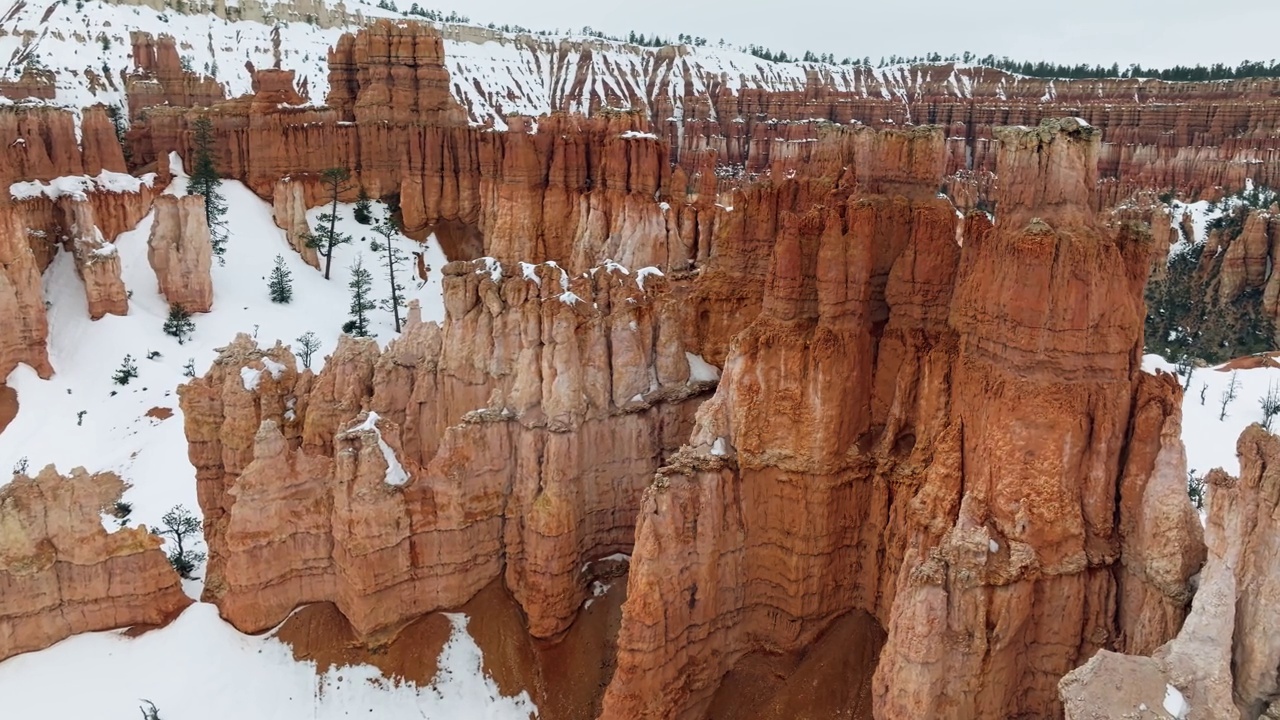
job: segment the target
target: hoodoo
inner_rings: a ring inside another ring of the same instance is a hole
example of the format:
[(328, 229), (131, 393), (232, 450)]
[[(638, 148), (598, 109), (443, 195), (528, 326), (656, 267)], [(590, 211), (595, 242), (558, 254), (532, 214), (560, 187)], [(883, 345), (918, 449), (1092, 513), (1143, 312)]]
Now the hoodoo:
[[(183, 3), (160, 11), (138, 0), (85, 0), (74, 14), (61, 3), (18, 3), (1, 21), (15, 71), (0, 72), (0, 181), (0, 464), (15, 470), (0, 486), (0, 697), (20, 715), (132, 715), (203, 720), (260, 710), (288, 720), (337, 716), (600, 720), (1269, 718), (1280, 684), (1273, 574), (1280, 364), (1272, 357), (1280, 314), (1279, 67), (1260, 64), (1150, 71), (1038, 65), (952, 59), (881, 65), (740, 51), (683, 35), (676, 46), (510, 30), (387, 2)], [(185, 180), (198, 128), (225, 215), (216, 259), (202, 199)], [(94, 703), (47, 690), (73, 667)]]

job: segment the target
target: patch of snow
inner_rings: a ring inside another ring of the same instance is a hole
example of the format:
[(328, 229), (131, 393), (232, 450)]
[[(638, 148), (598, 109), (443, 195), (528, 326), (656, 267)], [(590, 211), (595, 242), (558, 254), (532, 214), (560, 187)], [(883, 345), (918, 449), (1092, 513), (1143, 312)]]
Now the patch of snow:
[(38, 180), (13, 183), (10, 187), (10, 196), (15, 200), (25, 200), (41, 196), (54, 200), (65, 197), (83, 201), (87, 199), (87, 193), (95, 191), (121, 193), (137, 193), (143, 186), (152, 187), (154, 183), (155, 173), (148, 173), (140, 177), (104, 170), (97, 176), (64, 176), (45, 181)]
[(384, 480), (389, 485), (402, 486), (409, 480), (409, 476), (397, 458), (392, 448), (385, 442), (376, 423), (379, 418), (378, 413), (369, 411), (363, 423), (350, 429), (354, 431), (373, 431), (387, 466)]
[(558, 296), (558, 299), (565, 304), (572, 305), (582, 301), (581, 298), (571, 291), (566, 290)]
[[(189, 720), (224, 720), (235, 717), (281, 720), (342, 720), (348, 718), (484, 718), (488, 720), (528, 720), (538, 713), (527, 692), (505, 697), (494, 680), (483, 671), (483, 653), (469, 633), (467, 616), (447, 613), (451, 633), (439, 656), (437, 675), (425, 686), (386, 680), (377, 668), (365, 664), (334, 667), (318, 675), (314, 662), (294, 660), (291, 648), (271, 634), (243, 635), (219, 618), (215, 605), (197, 602), (167, 626), (132, 638), (119, 631), (82, 634), (40, 651), (24, 654), (0, 663), (0, 691), (6, 710), (19, 713), (39, 707), (48, 717), (123, 720), (138, 717), (139, 697), (153, 701), (162, 716)], [(67, 677), (76, 677), (76, 692), (66, 692)]]
[(263, 357), (261, 360), (266, 370), (271, 374), (272, 378), (278, 380), (286, 369), (284, 365), (275, 361), (269, 357)]
[(502, 267), (499, 261), (494, 258), (485, 256), (478, 259), (484, 263), (484, 269), (475, 271), (478, 274), (488, 274), (492, 282), (497, 283), (501, 281), (502, 277)]
[(1185, 720), (1190, 711), (1190, 707), (1185, 698), (1179, 690), (1170, 684), (1166, 684), (1166, 693), (1162, 704), (1165, 711), (1177, 720)]
[(718, 381), (720, 376), (719, 369), (707, 362), (699, 355), (687, 352), (685, 354), (690, 367), (690, 382), (709, 382)]
[(990, 553), (995, 553), (999, 551), (1000, 547), (997, 541), (993, 539), (989, 539), (988, 548)]
[(91, 255), (96, 257), (107, 258), (117, 256), (118, 252), (117, 248), (111, 243), (104, 243), (102, 246), (92, 251)]
[(262, 371), (251, 367), (246, 366), (240, 369), (240, 373), (244, 389), (251, 392), (256, 391), (259, 385)]
[(541, 280), (536, 271), (536, 265), (524, 262), (520, 262), (520, 264), (522, 275), (525, 279), (533, 282), (539, 286), (541, 285)]
[(713, 443), (710, 454), (714, 456), (724, 456), (727, 452), (727, 445), (724, 437), (718, 437)]
[(641, 291), (644, 291), (644, 285), (645, 279), (651, 276), (664, 277), (664, 273), (656, 267), (649, 266), (640, 268), (636, 272), (636, 281), (638, 286)]

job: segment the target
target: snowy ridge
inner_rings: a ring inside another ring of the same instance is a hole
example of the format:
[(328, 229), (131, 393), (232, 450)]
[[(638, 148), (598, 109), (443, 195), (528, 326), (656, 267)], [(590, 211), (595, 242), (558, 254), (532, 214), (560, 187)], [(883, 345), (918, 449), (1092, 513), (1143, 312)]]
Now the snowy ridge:
[(34, 198), (42, 195), (56, 201), (59, 197), (70, 197), (75, 200), (83, 201), (87, 199), (86, 193), (94, 191), (124, 193), (137, 193), (143, 186), (152, 187), (156, 176), (154, 172), (137, 177), (127, 174), (104, 170), (97, 176), (64, 176), (46, 182), (40, 181), (18, 182), (10, 185), (10, 195), (13, 200), (19, 201)]
[(192, 71), (214, 77), (231, 98), (251, 91), (251, 75), (246, 66), (294, 70), (298, 84), (309, 89), (310, 104), (323, 105), (328, 91), (327, 52), (342, 35), (380, 17), (429, 24), (442, 31), (452, 94), (467, 111), (472, 123), (506, 129), (505, 117), (515, 114), (535, 117), (557, 111), (590, 114), (604, 108), (642, 110), (657, 122), (694, 116), (685, 98), (705, 104), (711, 120), (721, 120), (709, 98), (738, 95), (743, 89), (801, 92), (815, 84), (853, 96), (909, 103), (928, 93), (975, 98), (975, 81), (981, 80), (991, 98), (1021, 97), (1029, 101), (1053, 102), (1059, 93), (1055, 84), (1094, 87), (1099, 81), (1025, 78), (994, 69), (956, 63), (875, 67), (807, 62), (775, 63), (726, 46), (675, 45), (655, 48), (572, 34), (556, 36), (506, 33), (474, 25), (431, 22), (381, 8), (367, 0), (294, 0), (267, 5), (259, 0), (186, 2), (189, 13), (151, 7), (155, 0), (86, 0), (79, 9), (67, 0), (16, 0), (1, 16), (9, 33), (0, 37), (0, 82), (17, 80), (28, 65), (55, 73), (55, 105), (76, 109), (99, 103), (124, 106), (123, 76), (132, 71), (130, 31), (174, 35), (182, 58)]

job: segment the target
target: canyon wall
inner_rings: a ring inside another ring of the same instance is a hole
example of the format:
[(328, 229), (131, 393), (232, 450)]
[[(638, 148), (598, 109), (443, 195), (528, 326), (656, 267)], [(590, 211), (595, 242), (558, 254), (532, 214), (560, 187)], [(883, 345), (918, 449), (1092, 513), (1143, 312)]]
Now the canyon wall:
[[(1146, 509), (1158, 499), (1128, 448), (1171, 442), (1160, 430), (1178, 407), (1176, 382), (1139, 373), (1140, 334), (1150, 238), (1129, 230), (1105, 228), (1088, 211), (1099, 141), (1095, 130), (1068, 120), (1001, 132), (1001, 173), (1018, 181), (999, 198), (1008, 209), (993, 227), (980, 212), (961, 220), (934, 185), (945, 158), (941, 132), (880, 133), (873, 142), (897, 177), (870, 177), (787, 221), (778, 234), (761, 314), (734, 339), (718, 391), (700, 410), (691, 440), (644, 495), (619, 641), (618, 668), (605, 696), (603, 717), (701, 718), (724, 674), (748, 651), (799, 651), (836, 618), (855, 609), (869, 612), (889, 631), (874, 683), (876, 717), (973, 717), (1046, 716), (1059, 712), (1056, 681), (1100, 647), (1162, 641), (1176, 632), (1187, 600), (1191, 561), (1158, 584), (1142, 514), (1173, 517), (1161, 523), (1194, 554), (1197, 540), (1189, 501), (1162, 511)], [(1169, 398), (1143, 407), (1159, 414), (1130, 430), (1136, 395)], [(1133, 571), (1118, 585), (1121, 547), (1132, 543)], [(1116, 508), (1122, 482), (1133, 503)]]
[(33, 478), (18, 474), (0, 489), (0, 598), (0, 659), (47, 647), (74, 634), (143, 625), (159, 625), (168, 622), (192, 602), (182, 591), (180, 580), (160, 548), (163, 541), (143, 528), (104, 529), (115, 504), (126, 487), (119, 477), (111, 473), (91, 475), (80, 468), (63, 477), (50, 465)]
[(526, 613), (528, 630), (534, 637), (553, 637), (566, 630), (590, 591), (593, 561), (629, 551), (642, 491), (657, 469), (688, 435), (697, 398), (714, 384), (714, 374), (684, 350), (676, 301), (660, 271), (613, 264), (573, 277), (554, 263), (503, 267), (491, 260), (452, 263), (443, 268), (447, 317), (442, 326), (420, 322), (413, 312), (403, 333), (381, 353), (372, 341), (345, 337), (318, 373), (298, 369), (286, 348), (259, 350), (243, 335), (225, 349), (207, 376), (179, 388), (210, 554), (205, 595), (234, 626), (251, 633), (272, 627), (302, 603), (334, 601), (361, 638), (377, 640), (426, 612), (458, 606), (499, 577)]

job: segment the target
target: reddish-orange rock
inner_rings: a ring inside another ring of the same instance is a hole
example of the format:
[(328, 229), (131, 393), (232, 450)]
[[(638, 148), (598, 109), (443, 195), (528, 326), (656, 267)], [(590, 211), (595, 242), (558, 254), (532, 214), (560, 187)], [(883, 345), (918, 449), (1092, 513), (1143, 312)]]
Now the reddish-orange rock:
[(1280, 619), (1274, 566), (1280, 553), (1280, 533), (1275, 525), (1280, 514), (1280, 476), (1275, 469), (1280, 461), (1280, 439), (1255, 424), (1244, 431), (1237, 444), (1242, 474), (1238, 480), (1217, 469), (1208, 474), (1208, 514), (1205, 532), (1209, 556), (1201, 572), (1192, 607), (1176, 638), (1150, 653), (1151, 657), (1102, 652), (1062, 679), (1060, 689), (1068, 720), (1131, 718), (1137, 697), (1161, 697), (1175, 688), (1187, 704), (1187, 719), (1273, 717), (1279, 708), (1273, 703), (1280, 686), (1280, 643), (1271, 630)]
[[(920, 174), (858, 177), (872, 193), (827, 197), (826, 204), (783, 224), (778, 232), (760, 316), (735, 337), (717, 395), (702, 406), (690, 444), (648, 489), (641, 513), (619, 643), (618, 667), (604, 699), (604, 718), (702, 717), (721, 678), (746, 652), (799, 652), (838, 615), (858, 608), (872, 613), (889, 630), (874, 683), (876, 717), (1042, 717), (1058, 713), (1057, 680), (1100, 646), (1163, 642), (1182, 619), (1189, 562), (1154, 545), (1186, 531), (1187, 508), (1147, 509), (1174, 473), (1155, 483), (1143, 460), (1177, 438), (1166, 419), (1177, 405), (1172, 381), (1151, 386), (1150, 418), (1131, 428), (1150, 239), (1129, 229), (1107, 230), (1089, 213), (1097, 136), (1071, 120), (1002, 134), (1000, 216), (994, 228), (980, 212), (959, 221), (927, 172), (946, 151), (940, 135), (922, 131), (871, 141), (894, 174), (919, 157)], [(1127, 584), (1118, 590), (1112, 569), (1126, 541), (1135, 547)], [(1134, 448), (1123, 484), (1128, 501), (1116, 507), (1126, 448)], [(1112, 604), (1119, 593), (1136, 618), (1116, 619)], [(1175, 546), (1194, 552), (1194, 536)]]
[(128, 302), (127, 291), (121, 278), (121, 263), (116, 247), (112, 244), (105, 242), (94, 221), (92, 206), (86, 201), (64, 198), (58, 203), (64, 215), (62, 225), (66, 232), (66, 240), (74, 256), (76, 269), (84, 284), (90, 318), (96, 320), (107, 314), (128, 315)]
[(273, 201), (273, 220), (277, 226), (285, 231), (288, 243), (302, 258), (305, 262), (315, 268), (320, 269), (320, 262), (316, 249), (307, 245), (310, 229), (306, 216), (307, 206), (304, 183), (292, 181), (289, 177), (276, 182), (272, 195)]
[(0, 332), (0, 377), (6, 377), (20, 363), (27, 363), (43, 377), (49, 377), (52, 373), (47, 353), (48, 322), (43, 297), (40, 270), (30, 244), (27, 229), (22, 216), (11, 207), (0, 204), (0, 320), (4, 325), (4, 332)]
[(160, 292), (170, 304), (179, 305), (189, 312), (207, 312), (212, 308), (213, 290), (211, 277), (212, 251), (209, 228), (206, 222), (203, 196), (195, 195), (180, 197), (162, 195), (155, 198), (154, 209), (155, 216), (148, 242), (148, 259), (156, 274)]
[[(695, 397), (712, 383), (703, 370), (692, 373), (680, 339), (677, 309), (662, 273), (609, 266), (573, 279), (556, 265), (531, 266), (507, 274), (490, 262), (452, 263), (444, 268), (447, 318), (442, 327), (411, 317), (402, 335), (381, 354), (371, 341), (342, 340), (319, 374), (295, 374), (293, 358), (283, 348), (260, 352), (243, 336), (225, 350), (208, 375), (180, 389), (210, 551), (206, 595), (234, 625), (251, 632), (275, 625), (300, 603), (334, 601), (362, 637), (379, 636), (426, 612), (459, 605), (500, 576), (525, 611), (531, 635), (551, 638), (567, 628), (588, 596), (592, 577), (583, 564), (629, 549), (641, 491), (668, 453), (688, 434)], [(293, 514), (306, 507), (305, 516), (283, 524), (281, 513)], [(246, 386), (245, 373), (260, 379)]]
[(34, 478), (19, 475), (0, 489), (0, 598), (0, 660), (22, 653), (44, 648), (74, 634), (140, 625), (162, 625), (192, 602), (182, 591), (180, 581), (161, 549), (162, 540), (142, 527), (106, 531), (101, 516), (110, 512), (126, 486), (114, 473), (90, 475), (80, 468), (64, 478), (50, 465)]
[(153, 106), (169, 105), (179, 107), (206, 106), (225, 99), (223, 88), (216, 78), (186, 71), (182, 67), (175, 39), (166, 33), (154, 38), (149, 32), (131, 31), (132, 57), (136, 69), (126, 80), (126, 90), (131, 124), (142, 118), (142, 111)]

